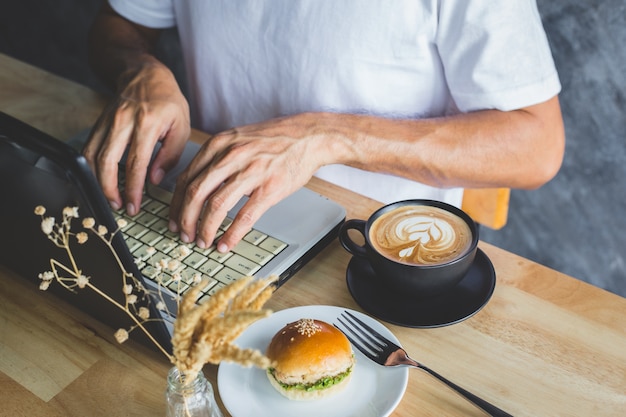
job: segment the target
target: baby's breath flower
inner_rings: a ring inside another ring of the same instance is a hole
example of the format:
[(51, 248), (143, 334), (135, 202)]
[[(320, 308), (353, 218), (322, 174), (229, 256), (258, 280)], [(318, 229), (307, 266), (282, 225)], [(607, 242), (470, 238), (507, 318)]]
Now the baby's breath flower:
[(65, 217), (69, 217), (78, 218), (79, 216), (78, 211), (78, 207), (65, 207), (63, 210), (63, 216)]
[(114, 336), (117, 342), (121, 344), (128, 340), (129, 336), (128, 332), (124, 329), (120, 328), (114, 334)]
[(46, 271), (44, 272), (39, 274), (38, 277), (43, 280), (46, 281), (50, 281), (54, 279), (54, 273), (51, 271)]
[(82, 222), (83, 227), (89, 229), (93, 228), (95, 225), (95, 219), (91, 217), (86, 217), (88, 218), (84, 218)]
[(77, 284), (79, 288), (83, 289), (88, 284), (89, 280), (89, 278), (82, 274), (80, 274), (76, 279), (76, 284)]
[(53, 217), (47, 217), (42, 220), (41, 224), (41, 228), (44, 233), (44, 234), (49, 235), (53, 232), (53, 230), (55, 223), (55, 218)]
[(77, 240), (79, 244), (83, 244), (88, 240), (88, 236), (87, 233), (83, 232), (79, 232), (76, 236)]
[[(43, 272), (38, 275), (40, 280), (39, 287), (41, 291), (46, 291), (55, 280), (68, 289), (83, 288), (89, 286), (98, 291), (99, 289), (91, 283), (91, 278), (82, 274), (75, 263), (70, 244), (74, 235), (79, 245), (85, 243), (90, 239), (89, 233), (97, 233), (106, 246), (113, 250), (111, 237), (119, 230), (128, 226), (128, 222), (124, 219), (117, 219), (117, 229), (110, 232), (104, 225), (98, 225), (93, 217), (87, 217), (82, 220), (83, 231), (73, 232), (71, 225), (73, 218), (79, 218), (79, 207), (65, 207), (62, 211), (62, 218), (57, 225), (55, 217), (45, 217), (46, 209), (43, 205), (35, 206), (34, 213), (41, 217), (41, 228), (44, 234), (58, 246), (68, 251), (72, 265), (66, 266), (51, 259), (53, 269), (57, 264), (73, 278), (59, 277), (56, 270)], [(151, 293), (140, 282), (136, 281), (133, 275), (122, 267), (123, 282), (121, 286), (127, 304), (123, 305), (105, 295), (107, 299), (123, 309), (129, 316), (133, 317), (137, 325), (145, 331), (143, 323), (152, 320), (150, 306), (138, 306), (137, 303)], [(157, 280), (166, 268), (181, 270), (180, 260), (172, 262), (168, 259), (157, 261)], [(119, 328), (114, 335), (118, 343), (123, 343), (128, 340), (131, 329)], [(153, 256), (156, 252), (155, 248), (149, 247), (143, 257), (135, 260), (141, 270), (144, 266), (147, 258)], [(185, 256), (190, 253), (190, 248), (182, 247), (175, 252), (180, 259), (181, 252)], [(168, 307), (162, 299), (155, 304), (159, 310), (167, 311)], [(181, 279), (180, 272), (175, 277), (177, 281)], [(162, 351), (167, 354), (157, 341), (155, 342)], [(174, 249), (177, 245), (172, 242), (170, 249)], [(165, 279), (170, 282), (169, 273)]]
[(196, 272), (193, 276), (193, 282), (195, 285), (200, 284), (201, 280), (202, 282), (202, 278), (201, 274)]
[(146, 320), (150, 318), (150, 313), (148, 308), (144, 307), (140, 307), (137, 314), (141, 319)]
[(181, 278), (182, 278), (180, 273), (175, 273), (172, 275), (173, 281), (177, 282), (181, 280)]
[(180, 261), (174, 259), (169, 261), (167, 267), (170, 271), (174, 271), (178, 269), (180, 266)]
[(180, 246), (179, 251), (179, 256), (184, 257), (188, 256), (190, 254), (191, 250), (186, 246)]

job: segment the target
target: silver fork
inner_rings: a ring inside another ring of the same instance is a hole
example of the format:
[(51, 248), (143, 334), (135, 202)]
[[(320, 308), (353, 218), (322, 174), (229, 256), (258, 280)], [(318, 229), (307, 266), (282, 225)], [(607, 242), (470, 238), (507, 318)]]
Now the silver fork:
[(436, 372), (410, 358), (404, 349), (386, 338), (348, 311), (344, 311), (337, 319), (341, 326), (334, 325), (344, 333), (353, 345), (367, 357), (377, 363), (384, 366), (409, 366), (418, 368), (430, 374), (451, 388), (478, 407), (490, 415), (499, 417), (512, 416), (504, 411), (455, 384)]

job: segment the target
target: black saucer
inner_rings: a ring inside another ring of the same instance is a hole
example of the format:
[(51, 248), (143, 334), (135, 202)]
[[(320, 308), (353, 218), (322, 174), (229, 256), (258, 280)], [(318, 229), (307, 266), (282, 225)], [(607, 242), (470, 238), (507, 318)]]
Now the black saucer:
[(429, 328), (446, 326), (460, 322), (474, 315), (487, 303), (494, 291), (496, 280), (494, 269), (490, 259), (478, 248), (474, 262), (461, 282), (451, 290), (443, 294), (430, 298), (413, 298), (404, 294), (393, 293), (386, 288), (382, 287), (375, 277), (374, 272), (368, 262), (362, 258), (354, 256), (349, 263), (346, 275), (347, 286), (356, 302), (367, 312), (380, 319), (387, 322), (407, 327), (420, 328)]

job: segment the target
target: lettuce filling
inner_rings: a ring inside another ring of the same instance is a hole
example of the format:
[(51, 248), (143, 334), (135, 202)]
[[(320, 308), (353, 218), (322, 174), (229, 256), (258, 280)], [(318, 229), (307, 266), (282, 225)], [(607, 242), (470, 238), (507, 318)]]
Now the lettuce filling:
[(307, 392), (327, 389), (339, 383), (345, 379), (352, 372), (352, 366), (345, 371), (335, 376), (329, 377), (325, 377), (313, 383), (304, 384), (306, 383), (287, 384), (283, 383), (276, 378), (274, 368), (269, 368), (268, 371), (272, 376), (280, 385), (283, 389), (288, 390), (302, 390)]

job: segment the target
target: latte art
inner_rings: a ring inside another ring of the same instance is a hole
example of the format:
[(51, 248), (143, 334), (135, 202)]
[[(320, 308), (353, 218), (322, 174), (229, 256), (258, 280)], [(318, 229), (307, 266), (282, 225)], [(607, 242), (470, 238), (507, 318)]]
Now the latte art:
[(448, 262), (457, 258), (464, 254), (470, 246), (472, 239), (471, 230), (464, 220), (452, 213), (437, 207), (427, 206), (403, 206), (384, 214), (373, 223), (370, 229), (370, 241), (377, 251), (389, 258), (406, 264), (433, 265)]

